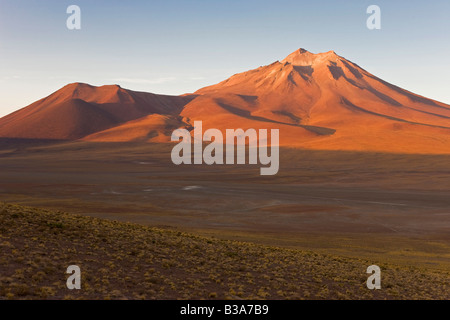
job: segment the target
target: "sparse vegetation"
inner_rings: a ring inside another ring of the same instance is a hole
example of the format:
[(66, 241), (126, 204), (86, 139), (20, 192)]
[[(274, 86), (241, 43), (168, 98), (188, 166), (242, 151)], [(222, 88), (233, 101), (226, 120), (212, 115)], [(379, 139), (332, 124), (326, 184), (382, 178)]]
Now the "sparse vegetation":
[[(46, 210), (0, 203), (0, 299), (450, 299), (450, 273), (444, 270), (432, 270), (388, 264), (382, 266), (382, 290), (371, 291), (366, 288), (367, 275), (365, 271), (370, 262), (362, 259), (340, 257), (309, 251), (272, 247), (255, 244), (203, 237), (177, 231), (161, 229)], [(65, 282), (68, 276), (65, 272), (68, 266), (74, 264), (80, 266), (82, 273), (82, 290), (68, 291)]]

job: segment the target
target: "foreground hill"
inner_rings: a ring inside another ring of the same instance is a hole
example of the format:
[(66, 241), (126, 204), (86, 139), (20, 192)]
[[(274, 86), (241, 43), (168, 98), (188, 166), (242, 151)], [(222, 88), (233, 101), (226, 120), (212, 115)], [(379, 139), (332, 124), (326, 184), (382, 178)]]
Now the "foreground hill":
[[(443, 271), (431, 271), (393, 265), (379, 264), (382, 269), (382, 290), (370, 291), (365, 287), (366, 278), (365, 269), (374, 262), (320, 254), (312, 252), (270, 247), (248, 243), (228, 241), (202, 237), (170, 230), (164, 230), (131, 224), (0, 203), (0, 299), (216, 299), (233, 298), (286, 299), (450, 299), (450, 275)], [(82, 269), (82, 289), (76, 292), (67, 290), (65, 284), (67, 266), (77, 264)]]

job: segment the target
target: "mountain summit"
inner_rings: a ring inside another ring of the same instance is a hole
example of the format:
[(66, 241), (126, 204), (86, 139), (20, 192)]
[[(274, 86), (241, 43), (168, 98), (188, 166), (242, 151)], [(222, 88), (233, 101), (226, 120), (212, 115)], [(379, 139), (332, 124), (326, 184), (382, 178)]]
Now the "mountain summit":
[(322, 62), (325, 60), (331, 60), (329, 61), (335, 60), (338, 58), (337, 54), (333, 51), (325, 52), (327, 53), (314, 54), (302, 48), (300, 48), (289, 55), (280, 62), (283, 63), (289, 63), (296, 66), (307, 66), (315, 64), (317, 62)]
[(280, 129), (280, 145), (313, 149), (424, 153), (450, 153), (450, 106), (415, 94), (384, 81), (332, 51), (316, 54), (303, 49), (298, 49), (280, 61), (232, 76), (228, 79), (217, 84), (200, 89), (195, 94), (176, 97), (130, 91), (117, 86), (94, 87), (86, 84), (71, 84), (49, 96), (25, 108), (0, 119), (0, 137), (48, 139), (82, 139), (90, 141), (169, 141), (172, 128), (182, 127), (191, 128), (195, 120), (203, 120), (203, 128), (217, 128), (223, 130), (235, 128)]

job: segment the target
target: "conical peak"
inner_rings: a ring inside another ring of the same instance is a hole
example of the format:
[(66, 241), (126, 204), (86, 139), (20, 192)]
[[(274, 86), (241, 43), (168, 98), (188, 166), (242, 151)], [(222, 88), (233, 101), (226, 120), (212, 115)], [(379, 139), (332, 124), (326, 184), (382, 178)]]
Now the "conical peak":
[(296, 59), (297, 58), (302, 58), (309, 57), (313, 55), (315, 55), (314, 54), (305, 49), (301, 48), (297, 50), (288, 55), (283, 61)]
[(335, 60), (340, 57), (333, 51), (330, 51), (323, 53), (316, 54), (312, 53), (305, 49), (301, 48), (288, 55), (288, 56), (280, 62), (282, 63), (289, 63), (293, 65), (303, 66), (310, 65), (314, 64), (315, 62), (327, 60)]

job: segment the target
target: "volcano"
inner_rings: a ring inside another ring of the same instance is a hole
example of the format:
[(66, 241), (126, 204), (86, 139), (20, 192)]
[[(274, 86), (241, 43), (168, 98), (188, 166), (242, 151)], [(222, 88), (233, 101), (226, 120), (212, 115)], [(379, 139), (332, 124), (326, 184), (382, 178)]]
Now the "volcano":
[(180, 127), (192, 129), (193, 121), (203, 121), (203, 129), (214, 128), (222, 130), (238, 128), (247, 129), (280, 129), (280, 145), (294, 148), (412, 153), (450, 153), (450, 106), (418, 95), (386, 82), (332, 51), (316, 54), (300, 48), (280, 61), (245, 72), (237, 74), (222, 82), (199, 90), (193, 94), (180, 96), (164, 96), (127, 90), (114, 86), (93, 87), (85, 84), (71, 84), (43, 99), (0, 120), (0, 137), (21, 138), (42, 138), (95, 141), (138, 141), (169, 142), (172, 129)]

